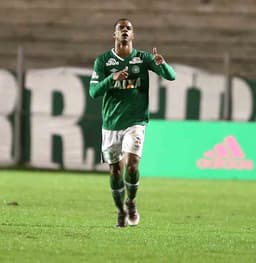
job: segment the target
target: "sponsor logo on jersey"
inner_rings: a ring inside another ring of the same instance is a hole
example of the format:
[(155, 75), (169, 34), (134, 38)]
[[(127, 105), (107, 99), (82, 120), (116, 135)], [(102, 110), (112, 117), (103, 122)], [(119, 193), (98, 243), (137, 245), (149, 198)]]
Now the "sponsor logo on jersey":
[(132, 60), (129, 61), (129, 64), (138, 64), (143, 63), (143, 60), (139, 57), (133, 57)]
[(115, 81), (113, 88), (116, 89), (130, 89), (139, 88), (141, 86), (141, 82), (140, 78), (136, 78), (138, 79), (127, 79), (120, 81), (122, 80), (119, 80)]
[(111, 58), (106, 62), (106, 66), (110, 66), (119, 65), (119, 62), (114, 59), (115, 58)]

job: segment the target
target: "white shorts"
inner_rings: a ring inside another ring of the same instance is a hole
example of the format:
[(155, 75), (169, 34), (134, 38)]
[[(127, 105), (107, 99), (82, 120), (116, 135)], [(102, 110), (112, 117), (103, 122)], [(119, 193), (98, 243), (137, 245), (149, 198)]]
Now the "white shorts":
[(123, 130), (114, 131), (110, 130), (102, 129), (102, 158), (104, 162), (111, 164), (119, 162), (122, 159), (125, 152), (135, 154), (141, 157), (142, 153), (143, 146), (144, 140), (145, 126), (139, 125), (135, 125)]

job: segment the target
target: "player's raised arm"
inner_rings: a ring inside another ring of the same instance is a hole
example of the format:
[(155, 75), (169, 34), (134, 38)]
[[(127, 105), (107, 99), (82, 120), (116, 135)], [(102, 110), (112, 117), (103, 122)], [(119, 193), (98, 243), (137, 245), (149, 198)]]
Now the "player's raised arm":
[(162, 55), (157, 52), (157, 48), (155, 47), (153, 47), (153, 52), (154, 58), (156, 65), (160, 65), (165, 63), (165, 61)]
[(176, 73), (172, 67), (167, 63), (165, 61), (164, 57), (160, 54), (158, 52), (156, 47), (154, 47), (152, 51), (153, 55), (153, 60), (150, 64), (149, 69), (153, 71), (159, 75), (160, 76), (168, 80), (175, 80), (176, 76)]

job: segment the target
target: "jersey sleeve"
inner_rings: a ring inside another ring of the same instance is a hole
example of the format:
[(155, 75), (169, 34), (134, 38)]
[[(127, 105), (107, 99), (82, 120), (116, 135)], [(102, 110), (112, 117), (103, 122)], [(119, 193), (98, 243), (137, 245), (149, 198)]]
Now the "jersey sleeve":
[(105, 76), (104, 67), (104, 63), (100, 57), (98, 57), (95, 61), (94, 63), (93, 72), (91, 77), (89, 89), (89, 93), (92, 98), (96, 98), (104, 95), (106, 91), (110, 89), (112, 87), (113, 81), (113, 74), (111, 74), (107, 76)]
[(162, 77), (168, 80), (175, 80), (176, 78), (176, 73), (172, 66), (165, 62), (162, 64), (158, 65), (155, 63), (153, 54), (148, 53), (147, 58), (148, 56), (148, 61), (149, 69), (157, 74)]

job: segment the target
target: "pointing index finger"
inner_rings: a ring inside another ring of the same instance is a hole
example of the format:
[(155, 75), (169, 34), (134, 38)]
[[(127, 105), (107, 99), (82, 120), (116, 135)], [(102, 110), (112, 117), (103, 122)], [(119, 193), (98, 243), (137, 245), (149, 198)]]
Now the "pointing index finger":
[(157, 48), (155, 47), (153, 47), (153, 55), (157, 55)]

